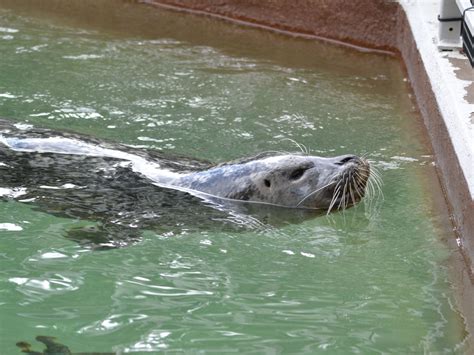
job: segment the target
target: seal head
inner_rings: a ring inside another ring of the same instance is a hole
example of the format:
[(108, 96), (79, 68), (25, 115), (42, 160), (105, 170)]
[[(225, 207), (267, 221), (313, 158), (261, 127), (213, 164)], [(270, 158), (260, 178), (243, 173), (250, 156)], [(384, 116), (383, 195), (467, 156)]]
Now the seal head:
[(327, 210), (347, 208), (360, 201), (365, 193), (365, 189), (370, 173), (370, 167), (368, 161), (353, 155), (347, 155), (330, 158), (289, 154), (251, 158), (241, 161), (222, 164), (210, 169), (184, 175), (175, 180), (172, 184), (192, 191), (196, 191), (226, 199), (246, 201), (295, 208), (323, 209)]

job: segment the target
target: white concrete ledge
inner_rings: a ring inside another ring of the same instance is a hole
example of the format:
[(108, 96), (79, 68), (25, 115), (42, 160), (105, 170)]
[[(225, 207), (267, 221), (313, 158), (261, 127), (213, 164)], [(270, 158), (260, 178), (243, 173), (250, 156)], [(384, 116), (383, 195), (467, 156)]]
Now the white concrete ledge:
[[(410, 1), (400, 1), (407, 16), (414, 38), (441, 112), (467, 184), (472, 200), (474, 200), (474, 69), (471, 68), (466, 56), (456, 51), (439, 51), (437, 47), (439, 0)], [(439, 142), (432, 142), (433, 146)]]

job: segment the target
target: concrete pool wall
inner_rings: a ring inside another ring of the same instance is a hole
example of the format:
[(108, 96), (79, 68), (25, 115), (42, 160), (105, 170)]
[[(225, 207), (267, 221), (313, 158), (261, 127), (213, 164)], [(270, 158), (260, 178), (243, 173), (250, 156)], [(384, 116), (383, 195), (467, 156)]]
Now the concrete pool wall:
[(474, 311), (471, 302), (473, 295), (474, 253), (474, 71), (467, 63), (467, 58), (459, 52), (442, 53), (438, 51), (436, 46), (439, 0), (416, 1), (410, 0), (391, 1), (386, 0), (172, 0), (139, 0), (139, 2), (180, 11), (187, 11), (284, 33), (327, 41), (356, 47), (360, 50), (370, 50), (400, 56), (404, 63), (408, 78), (416, 98), (417, 104), (427, 130), (435, 157), (439, 177), (445, 193), (450, 212), (463, 266), (457, 278), (461, 280), (459, 288), (464, 316), (471, 332), (474, 328)]

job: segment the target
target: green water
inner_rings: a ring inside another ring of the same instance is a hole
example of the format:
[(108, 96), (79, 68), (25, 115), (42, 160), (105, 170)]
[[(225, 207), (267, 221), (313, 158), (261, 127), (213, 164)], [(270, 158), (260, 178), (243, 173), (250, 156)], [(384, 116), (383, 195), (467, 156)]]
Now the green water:
[(234, 233), (218, 228), (178, 233), (147, 230), (141, 243), (125, 248), (100, 252), (86, 250), (63, 237), (68, 229), (84, 222), (55, 217), (35, 209), (33, 204), (3, 200), (0, 205), (0, 354), (17, 354), (16, 341), (34, 342), (35, 335), (55, 335), (75, 352), (228, 353), (395, 353), (462, 353), (466, 334), (449, 279), (447, 261), (452, 252), (442, 239), (452, 238), (445, 210), (437, 204), (440, 192), (430, 154), (398, 60), (244, 28), (205, 18), (166, 12), (130, 2), (106, 1), (0, 1), (0, 116), (42, 127), (65, 129), (101, 138), (219, 162), (269, 150), (298, 150), (287, 137), (305, 145), (316, 155), (365, 154), (382, 173), (384, 198), (346, 211), (260, 232), (244, 231)]

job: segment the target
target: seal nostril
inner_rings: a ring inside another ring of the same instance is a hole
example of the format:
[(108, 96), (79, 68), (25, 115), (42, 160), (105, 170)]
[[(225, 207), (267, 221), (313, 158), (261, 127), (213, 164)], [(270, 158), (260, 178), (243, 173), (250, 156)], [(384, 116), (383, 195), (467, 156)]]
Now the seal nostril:
[(335, 164), (339, 165), (343, 165), (352, 161), (358, 160), (357, 159), (357, 157), (353, 156), (347, 156), (343, 158), (338, 162)]
[(266, 180), (265, 178), (264, 183), (266, 187), (270, 187), (271, 186), (271, 182), (267, 179)]

